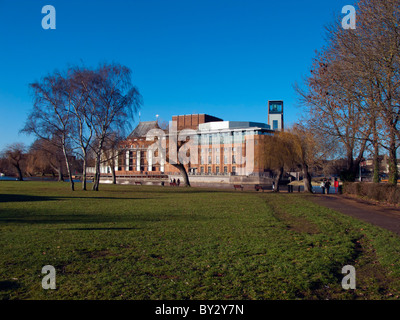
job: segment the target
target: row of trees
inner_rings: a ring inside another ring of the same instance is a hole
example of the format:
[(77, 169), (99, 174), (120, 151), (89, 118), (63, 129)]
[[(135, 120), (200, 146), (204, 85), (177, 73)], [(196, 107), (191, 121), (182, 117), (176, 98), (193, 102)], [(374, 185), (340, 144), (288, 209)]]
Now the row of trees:
[[(63, 181), (66, 174), (66, 171), (64, 157), (61, 150), (54, 145), (54, 144), (42, 139), (38, 139), (28, 148), (22, 143), (16, 143), (8, 146), (1, 151), (0, 156), (0, 172), (10, 176), (16, 175), (18, 180), (22, 181), (24, 176), (52, 176), (59, 181)], [(81, 162), (74, 157), (69, 158), (70, 165), (74, 172), (81, 171), (82, 167)]]
[(71, 190), (74, 190), (74, 183), (72, 175), (71, 160), (76, 156), (82, 160), (82, 189), (86, 191), (86, 169), (89, 156), (94, 159), (95, 174), (92, 189), (96, 191), (99, 189), (100, 175), (100, 165), (106, 154), (110, 156), (109, 161), (113, 162), (114, 153), (106, 150), (113, 150), (120, 138), (124, 136), (124, 131), (130, 124), (135, 114), (142, 104), (142, 99), (138, 89), (131, 83), (131, 70), (124, 66), (115, 63), (111, 64), (103, 64), (95, 69), (84, 67), (71, 67), (62, 72), (57, 71), (30, 85), (33, 93), (33, 108), (21, 132), (35, 135), (38, 139), (41, 149), (53, 155), (56, 162), (55, 167), (62, 165), (58, 161), (62, 158), (71, 186)]
[(398, 179), (397, 154), (400, 138), (400, 0), (359, 0), (357, 4), (357, 24), (355, 30), (346, 30), (338, 23), (327, 28), (328, 40), (326, 46), (319, 51), (314, 60), (311, 73), (304, 81), (304, 86), (295, 86), (301, 101), (306, 109), (305, 124), (315, 137), (319, 137), (328, 145), (334, 146), (331, 155), (332, 159), (339, 158), (344, 154), (346, 158), (347, 166), (342, 178), (349, 180), (355, 179), (360, 163), (366, 155), (371, 154), (374, 160), (374, 183), (379, 181), (379, 157), (385, 152), (389, 157), (389, 183), (396, 184)]
[[(264, 147), (265, 156), (266, 166), (276, 171), (278, 181), (285, 170), (302, 170), (304, 178), (306, 192), (311, 190), (310, 168), (319, 164), (324, 160), (345, 158), (346, 168), (342, 173), (343, 180), (355, 180), (362, 158), (371, 153), (374, 160), (374, 183), (379, 181), (379, 160), (384, 152), (389, 155), (389, 183), (396, 184), (398, 179), (397, 152), (400, 142), (400, 0), (359, 0), (357, 4), (357, 24), (355, 30), (342, 28), (340, 21), (327, 28), (327, 44), (316, 55), (310, 72), (303, 84), (294, 86), (306, 111), (302, 124), (271, 136)], [(116, 64), (104, 64), (95, 69), (80, 67), (69, 68), (64, 72), (56, 72), (31, 85), (34, 98), (34, 107), (22, 131), (37, 136), (42, 143), (53, 146), (49, 152), (57, 155), (57, 161), (62, 158), (73, 190), (74, 186), (70, 163), (73, 154), (78, 154), (82, 161), (82, 188), (86, 190), (86, 168), (88, 156), (93, 155), (96, 170), (93, 189), (98, 191), (102, 155), (110, 158), (111, 169), (116, 144), (123, 135), (123, 129), (141, 105), (141, 96), (131, 82), (131, 71), (126, 67)], [(176, 166), (186, 176), (184, 166)]]

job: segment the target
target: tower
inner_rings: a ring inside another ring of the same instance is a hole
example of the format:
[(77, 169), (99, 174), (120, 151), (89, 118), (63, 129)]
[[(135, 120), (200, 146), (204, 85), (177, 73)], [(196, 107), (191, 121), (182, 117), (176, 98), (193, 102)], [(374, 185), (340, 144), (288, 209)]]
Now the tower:
[(269, 123), (271, 129), (280, 131), (284, 130), (283, 108), (283, 101), (268, 101), (268, 125)]

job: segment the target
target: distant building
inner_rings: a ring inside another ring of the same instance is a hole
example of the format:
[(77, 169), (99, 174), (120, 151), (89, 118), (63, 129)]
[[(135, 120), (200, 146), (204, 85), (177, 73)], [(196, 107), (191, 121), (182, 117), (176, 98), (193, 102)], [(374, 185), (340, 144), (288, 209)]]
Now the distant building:
[[(176, 139), (175, 135), (185, 132), (194, 144), (190, 152), (195, 153), (188, 156), (189, 161), (185, 165), (188, 174), (192, 176), (259, 176), (267, 171), (261, 160), (261, 143), (265, 137), (271, 135), (276, 131), (284, 129), (283, 114), (283, 101), (268, 101), (268, 123), (244, 121), (225, 121), (219, 118), (205, 114), (178, 115), (172, 117), (169, 129), (161, 129), (157, 121), (140, 122), (125, 141), (121, 142), (117, 151), (117, 158), (115, 170), (117, 177), (154, 176), (167, 176), (176, 175), (180, 172), (168, 162), (165, 157), (160, 157), (160, 151), (153, 148), (156, 140), (148, 135), (155, 130), (162, 136), (159, 142), (164, 144), (168, 153), (171, 139)], [(102, 166), (101, 173), (109, 173), (112, 169)]]

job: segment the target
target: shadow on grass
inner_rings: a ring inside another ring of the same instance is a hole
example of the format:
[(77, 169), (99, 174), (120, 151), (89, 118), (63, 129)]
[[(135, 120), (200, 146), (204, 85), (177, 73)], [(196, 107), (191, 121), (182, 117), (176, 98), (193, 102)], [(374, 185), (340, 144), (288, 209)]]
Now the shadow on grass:
[[(0, 225), (10, 224), (47, 225), (66, 225), (70, 224), (83, 225), (90, 225), (90, 227), (82, 227), (80, 226), (73, 230), (102, 230), (109, 229), (106, 227), (95, 227), (103, 223), (147, 223), (170, 222), (182, 222), (191, 223), (197, 221), (221, 220), (214, 217), (210, 217), (203, 215), (167, 214), (167, 215), (162, 212), (149, 214), (132, 212), (127, 214), (42, 214), (38, 214), (34, 212), (27, 212), (24, 210), (13, 210), (10, 212), (0, 211)], [(112, 228), (111, 226), (110, 230), (132, 230), (136, 228)]]
[(85, 228), (66, 228), (62, 230), (79, 231), (110, 231), (117, 230), (115, 231), (124, 230), (136, 230), (140, 228), (136, 228), (118, 227), (96, 227), (87, 227)]
[(21, 286), (15, 281), (5, 280), (7, 281), (0, 281), (0, 291), (5, 291), (18, 289)]
[(0, 203), (3, 202), (26, 202), (43, 201), (47, 201), (56, 200), (56, 199), (52, 197), (40, 196), (20, 195), (16, 194), (0, 194)]
[(39, 196), (28, 195), (10, 194), (0, 194), (0, 203), (13, 202), (26, 202), (49, 201), (56, 201), (68, 199), (94, 199), (99, 200), (97, 199), (112, 200), (149, 200), (153, 198), (137, 197), (123, 197), (89, 196), (86, 197), (82, 196)]

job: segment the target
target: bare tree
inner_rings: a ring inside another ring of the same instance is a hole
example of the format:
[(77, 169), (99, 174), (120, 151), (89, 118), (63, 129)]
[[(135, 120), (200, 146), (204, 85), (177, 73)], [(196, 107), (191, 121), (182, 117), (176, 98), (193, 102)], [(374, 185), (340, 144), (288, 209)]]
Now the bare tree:
[(120, 155), (121, 157), (121, 155), (123, 151), (119, 150), (119, 143), (125, 139), (117, 132), (111, 132), (106, 138), (103, 145), (102, 156), (101, 161), (110, 167), (111, 172), (112, 176), (112, 184), (116, 184), (116, 175), (115, 168), (117, 164), (117, 160)]
[(53, 143), (63, 151), (64, 159), (66, 166), (72, 192), (74, 189), (74, 183), (70, 164), (71, 152), (71, 138), (75, 133), (73, 123), (73, 116), (71, 112), (71, 105), (65, 95), (65, 88), (68, 84), (66, 77), (57, 72), (47, 76), (40, 81), (31, 84), (30, 86), (33, 92), (34, 100), (33, 109), (28, 118), (23, 129), (21, 131), (29, 134), (33, 134), (40, 138)]
[(3, 156), (8, 162), (16, 171), (17, 175), (17, 179), (20, 181), (23, 181), (23, 168), (24, 162), (26, 159), (26, 148), (23, 143), (16, 143), (6, 147), (2, 152)]
[(137, 111), (140, 107), (142, 103), (142, 98), (137, 88), (131, 84), (131, 70), (124, 66), (117, 64), (104, 64), (94, 71), (93, 78), (90, 84), (91, 85), (89, 99), (94, 108), (90, 124), (95, 134), (95, 143), (91, 145), (95, 156), (95, 173), (93, 187), (93, 191), (98, 191), (100, 179), (100, 168), (102, 151), (107, 137), (112, 134), (113, 130), (122, 130)]
[(288, 133), (281, 131), (283, 132), (277, 132), (272, 136), (266, 136), (263, 141), (262, 148), (262, 154), (261, 158), (264, 163), (265, 167), (274, 172), (275, 174), (275, 179), (274, 181), (275, 185), (274, 192), (279, 192), (280, 190), (279, 185), (285, 171), (289, 171), (296, 167), (297, 167), (296, 158), (294, 147), (292, 141), (292, 135)]
[(34, 162), (34, 165), (38, 166), (44, 169), (48, 167), (56, 173), (58, 177), (58, 181), (64, 181), (64, 177), (65, 165), (64, 157), (62, 149), (58, 147), (56, 142), (49, 141), (44, 139), (37, 139), (30, 148), (29, 154)]
[(86, 190), (87, 181), (86, 176), (87, 159), (89, 150), (94, 136), (94, 131), (92, 124), (96, 106), (89, 103), (89, 95), (93, 89), (91, 85), (94, 77), (92, 70), (77, 67), (69, 69), (68, 74), (67, 83), (64, 87), (64, 94), (70, 106), (69, 109), (73, 116), (72, 124), (74, 127), (74, 131), (78, 134), (70, 136), (77, 146), (79, 146), (82, 159), (82, 190)]
[(304, 192), (312, 193), (312, 180), (310, 171), (312, 167), (316, 165), (321, 158), (325, 154), (318, 144), (313, 132), (304, 126), (297, 124), (290, 129), (286, 131), (286, 139), (291, 140), (286, 143), (292, 143), (293, 153), (293, 158), (292, 162), (296, 163), (298, 168), (302, 171), (303, 175), (304, 187)]
[(311, 74), (305, 81), (306, 90), (297, 89), (302, 101), (307, 107), (310, 126), (317, 131), (336, 136), (346, 149), (347, 165), (347, 172), (354, 178), (361, 160), (369, 144), (373, 145), (375, 164), (374, 180), (378, 179), (380, 149), (385, 148), (389, 152), (390, 174), (389, 183), (396, 184), (398, 179), (396, 154), (399, 146), (400, 133), (399, 128), (400, 104), (399, 98), (400, 74), (400, 44), (399, 40), (400, 27), (398, 22), (400, 18), (400, 4), (398, 0), (381, 1), (377, 0), (360, 0), (357, 4), (357, 30), (345, 30), (338, 24), (334, 24), (328, 28), (328, 43), (315, 58)]

